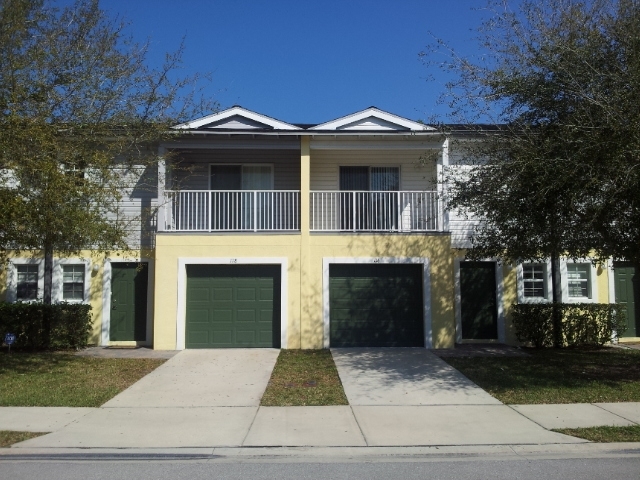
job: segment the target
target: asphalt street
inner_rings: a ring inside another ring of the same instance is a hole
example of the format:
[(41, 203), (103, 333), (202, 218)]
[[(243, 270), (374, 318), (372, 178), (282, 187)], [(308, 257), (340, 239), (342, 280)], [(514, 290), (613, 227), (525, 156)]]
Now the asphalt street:
[(182, 479), (197, 480), (201, 479), (258, 480), (265, 479), (300, 480), (323, 479), (350, 480), (401, 479), (405, 480), (441, 479), (445, 480), (488, 479), (504, 480), (589, 479), (614, 478), (618, 480), (632, 479), (637, 480), (640, 469), (640, 452), (619, 457), (614, 456), (583, 458), (537, 458), (530, 456), (503, 458), (496, 456), (460, 455), (451, 457), (389, 456), (366, 458), (324, 457), (320, 458), (280, 457), (271, 459), (259, 458), (246, 458), (242, 459), (211, 456), (179, 456), (174, 455), (154, 456), (117, 455), (111, 456), (90, 455), (64, 459), (48, 458), (44, 456), (28, 458), (14, 456), (0, 459), (0, 478), (16, 480), (37, 478), (74, 480), (123, 479)]

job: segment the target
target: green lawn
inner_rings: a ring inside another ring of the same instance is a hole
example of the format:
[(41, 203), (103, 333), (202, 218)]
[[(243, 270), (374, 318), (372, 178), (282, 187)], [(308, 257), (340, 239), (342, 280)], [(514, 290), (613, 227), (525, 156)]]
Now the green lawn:
[(16, 443), (20, 442), (36, 437), (46, 434), (48, 432), (29, 432), (7, 431), (0, 430), (0, 447), (8, 447)]
[(162, 364), (166, 360), (150, 359), (114, 359), (82, 357), (67, 353), (24, 353), (14, 352), (10, 354), (3, 352), (0, 356), (0, 406), (56, 406), (79, 407), (98, 407), (117, 394)]
[(605, 402), (640, 402), (640, 351), (604, 347), (599, 349), (561, 349), (527, 350), (531, 355), (527, 357), (505, 357), (447, 358), (443, 359), (502, 402), (509, 404), (582, 403)]
[(336, 368), (329, 350), (281, 350), (267, 388), (261, 400), (261, 406), (309, 406), (332, 405), (348, 405)]
[(604, 426), (587, 428), (567, 429), (555, 429), (552, 431), (588, 440), (594, 442), (604, 443), (617, 442), (640, 442), (640, 425), (634, 425), (632, 426)]

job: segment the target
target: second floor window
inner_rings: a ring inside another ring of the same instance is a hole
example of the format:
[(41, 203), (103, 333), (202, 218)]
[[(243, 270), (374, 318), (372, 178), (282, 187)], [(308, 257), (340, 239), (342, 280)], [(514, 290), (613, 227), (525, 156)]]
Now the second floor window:
[(271, 165), (251, 164), (243, 165), (210, 165), (210, 188), (213, 190), (273, 190), (273, 169)]
[(17, 291), (16, 296), (17, 300), (27, 301), (28, 300), (36, 300), (38, 295), (38, 265), (16, 265), (17, 277)]
[(546, 269), (544, 265), (536, 264), (526, 264), (522, 266), (523, 272), (523, 289), (524, 297), (531, 298), (546, 298), (545, 277)]
[(340, 191), (398, 191), (400, 186), (400, 169), (397, 167), (379, 167), (357, 166), (341, 166), (339, 174)]

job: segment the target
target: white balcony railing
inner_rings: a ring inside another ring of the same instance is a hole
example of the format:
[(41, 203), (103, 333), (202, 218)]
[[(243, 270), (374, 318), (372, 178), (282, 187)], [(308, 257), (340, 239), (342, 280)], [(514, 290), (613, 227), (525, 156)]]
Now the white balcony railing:
[(437, 192), (433, 191), (313, 191), (311, 195), (311, 231), (376, 231), (417, 232), (438, 231), (440, 227), (438, 197)]
[(300, 231), (300, 214), (299, 191), (219, 191), (183, 190), (181, 191), (165, 191), (166, 199), (164, 219), (164, 230), (189, 232), (254, 231)]

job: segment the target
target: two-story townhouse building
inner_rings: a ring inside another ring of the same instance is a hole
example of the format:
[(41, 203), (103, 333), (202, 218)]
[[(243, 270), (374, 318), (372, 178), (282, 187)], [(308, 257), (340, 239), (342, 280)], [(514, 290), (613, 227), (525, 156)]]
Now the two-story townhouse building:
[[(135, 233), (140, 254), (92, 260), (91, 255), (55, 261), (55, 290), (56, 299), (89, 302), (94, 306), (95, 342), (102, 345), (151, 345), (156, 349), (259, 347), (308, 348), (379, 346), (449, 348), (464, 342), (518, 343), (508, 319), (508, 307), (515, 302), (550, 301), (550, 265), (544, 264), (505, 265), (492, 258), (481, 262), (465, 261), (464, 256), (475, 222), (448, 211), (442, 201), (444, 169), (457, 167), (453, 138), (468, 135), (462, 130), (445, 135), (435, 128), (372, 107), (322, 124), (289, 124), (237, 106), (175, 127), (181, 134), (158, 147), (166, 158), (156, 170), (140, 171), (140, 182), (153, 188), (131, 188), (126, 202), (132, 213), (157, 210), (157, 216), (140, 223)], [(639, 297), (636, 271), (625, 263), (594, 265), (588, 260), (562, 262), (564, 301), (627, 302), (630, 319), (629, 340), (640, 338), (640, 324), (634, 309)], [(42, 288), (42, 265), (38, 257), (13, 257), (4, 272), (7, 301), (36, 298)]]

